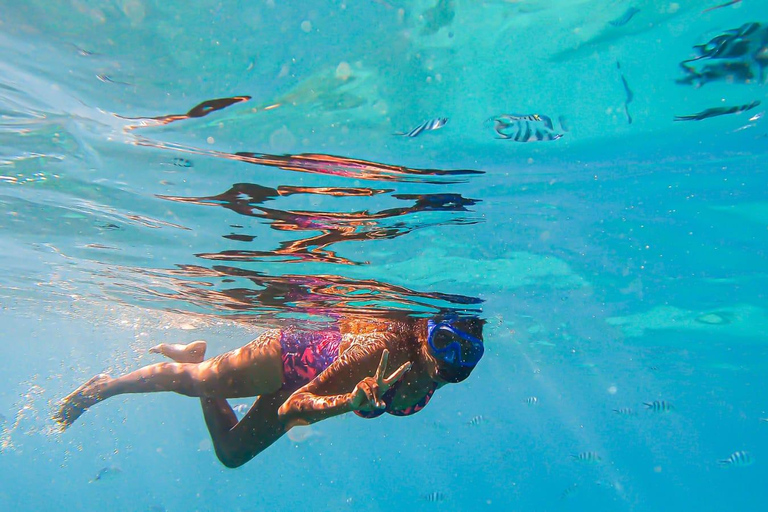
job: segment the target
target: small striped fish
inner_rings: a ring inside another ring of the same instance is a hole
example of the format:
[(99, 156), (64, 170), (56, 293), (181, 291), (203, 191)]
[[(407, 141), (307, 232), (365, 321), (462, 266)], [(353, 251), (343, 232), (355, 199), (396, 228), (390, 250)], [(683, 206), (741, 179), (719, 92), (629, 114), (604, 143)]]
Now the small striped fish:
[(521, 122), (543, 123), (546, 128), (550, 130), (554, 130), (554, 125), (550, 117), (545, 115), (533, 114), (504, 114), (490, 118), (486, 123), (493, 123), (495, 129), (504, 129)]
[(523, 401), (530, 406), (537, 405), (539, 400), (536, 396), (532, 396), (527, 398)]
[(753, 464), (754, 460), (749, 452), (743, 451), (737, 451), (732, 453), (728, 458), (718, 461), (721, 466), (728, 467), (735, 467), (748, 466)]
[(232, 407), (233, 410), (239, 418), (243, 417), (248, 411), (250, 407), (248, 404), (238, 404)]
[(440, 503), (444, 501), (445, 497), (444, 493), (437, 491), (433, 491), (423, 496), (423, 499), (431, 503)]
[(598, 453), (591, 451), (583, 452), (576, 455), (570, 455), (577, 461), (583, 463), (591, 463), (593, 464), (601, 462), (601, 458)]
[(550, 117), (544, 115), (534, 114), (529, 115), (513, 114), (505, 114), (493, 117), (486, 122), (492, 126), (497, 138), (503, 139), (513, 140), (517, 142), (548, 141), (556, 140), (563, 137), (563, 134), (554, 132), (554, 125)]
[(644, 405), (650, 410), (656, 412), (669, 412), (674, 410), (674, 406), (670, 403), (662, 400), (663, 401), (654, 401), (650, 403), (644, 402)]
[(485, 423), (486, 419), (482, 415), (478, 415), (473, 417), (467, 423), (471, 426), (479, 426)]
[(578, 483), (574, 483), (568, 487), (561, 492), (560, 499), (563, 500), (567, 499), (567, 498), (571, 495), (578, 489)]
[(635, 414), (633, 409), (628, 407), (624, 407), (624, 408), (613, 409), (613, 411), (617, 414), (627, 416), (631, 416)]
[(193, 167), (193, 162), (187, 159), (179, 157), (176, 157), (171, 160), (171, 164), (178, 167), (184, 167), (186, 168)]
[(395, 134), (398, 135), (408, 137), (415, 137), (426, 131), (435, 130), (442, 128), (448, 122), (448, 118), (436, 118), (425, 121), (416, 127), (411, 130), (407, 132), (399, 132)]

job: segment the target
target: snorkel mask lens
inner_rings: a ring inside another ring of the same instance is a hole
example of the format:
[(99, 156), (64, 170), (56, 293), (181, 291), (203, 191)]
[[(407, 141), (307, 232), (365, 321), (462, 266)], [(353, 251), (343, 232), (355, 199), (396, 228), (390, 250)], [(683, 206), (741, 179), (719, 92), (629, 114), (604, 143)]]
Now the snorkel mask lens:
[(482, 340), (456, 328), (452, 325), (452, 321), (448, 320), (437, 323), (430, 319), (428, 323), (428, 345), (436, 358), (451, 365), (466, 367), (475, 367), (484, 354), (484, 346)]

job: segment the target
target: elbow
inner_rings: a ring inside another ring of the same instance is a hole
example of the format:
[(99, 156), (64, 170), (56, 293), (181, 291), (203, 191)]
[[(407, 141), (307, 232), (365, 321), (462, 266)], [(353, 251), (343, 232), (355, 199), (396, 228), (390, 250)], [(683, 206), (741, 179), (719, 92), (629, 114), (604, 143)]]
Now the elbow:
[(282, 404), (279, 408), (277, 412), (278, 418), (283, 421), (286, 421), (290, 416), (291, 411), (292, 407), (290, 405), (290, 400)]

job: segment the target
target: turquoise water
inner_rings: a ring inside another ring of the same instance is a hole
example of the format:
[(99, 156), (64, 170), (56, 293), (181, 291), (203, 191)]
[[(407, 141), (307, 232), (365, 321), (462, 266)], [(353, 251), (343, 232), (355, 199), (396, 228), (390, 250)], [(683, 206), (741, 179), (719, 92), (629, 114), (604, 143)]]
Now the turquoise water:
[[(5, 363), (0, 382), (0, 510), (393, 510), (763, 510), (768, 459), (768, 349), (768, 214), (766, 88), (761, 74), (766, 42), (744, 34), (749, 55), (724, 59), (693, 49), (753, 22), (768, 23), (768, 8), (755, 0), (703, 12), (719, 1), (430, 1), (196, 3), (74, 0), (67, 2), (3, 2), (0, 19), (0, 356)], [(121, 373), (158, 360), (146, 350), (157, 343), (208, 339), (211, 355), (236, 348), (267, 327), (299, 324), (322, 328), (336, 314), (374, 315), (397, 309), (423, 316), (450, 309), (479, 311), (486, 320), (486, 356), (468, 381), (439, 390), (429, 407), (415, 416), (368, 421), (342, 415), (281, 440), (238, 471), (224, 468), (213, 454), (197, 400), (166, 394), (120, 397), (96, 406), (63, 434), (49, 418), (58, 399), (96, 372)], [(748, 111), (686, 122), (673, 119), (717, 108), (749, 105), (764, 102)], [(511, 133), (527, 124), (559, 138), (519, 143)], [(412, 137), (394, 135), (443, 116), (447, 125)], [(488, 122), (506, 114), (547, 116), (553, 129), (543, 121)], [(208, 109), (194, 109), (210, 99), (242, 99)], [(687, 65), (710, 74), (691, 83), (682, 62)], [(644, 406), (656, 402), (672, 405), (669, 411)]]

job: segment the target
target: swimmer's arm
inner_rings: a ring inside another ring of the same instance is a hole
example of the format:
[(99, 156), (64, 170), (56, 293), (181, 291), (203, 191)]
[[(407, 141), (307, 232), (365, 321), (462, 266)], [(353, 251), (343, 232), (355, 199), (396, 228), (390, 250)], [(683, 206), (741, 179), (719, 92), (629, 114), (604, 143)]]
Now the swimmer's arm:
[(383, 351), (386, 347), (384, 343), (373, 343), (362, 346), (353, 346), (348, 349), (325, 370), (310, 382), (292, 394), (278, 410), (279, 417), (289, 425), (309, 424), (354, 410), (353, 402), (354, 396), (352, 391), (363, 378), (373, 375)]

